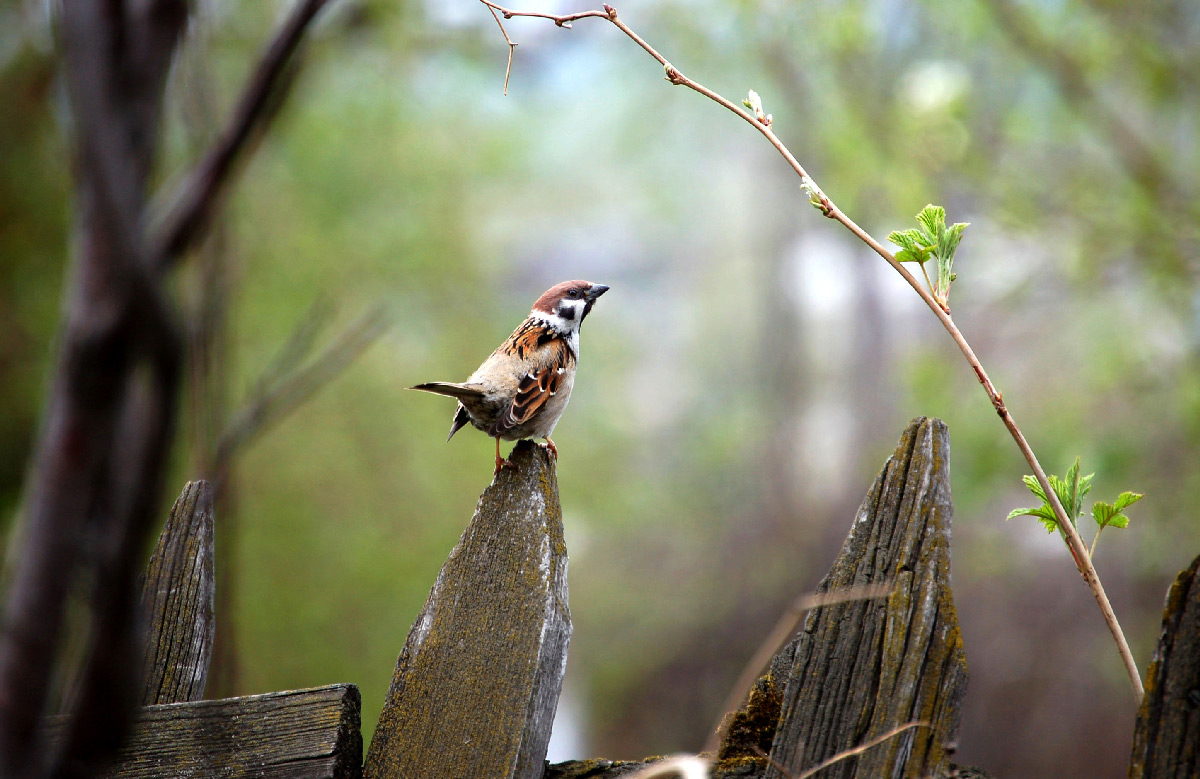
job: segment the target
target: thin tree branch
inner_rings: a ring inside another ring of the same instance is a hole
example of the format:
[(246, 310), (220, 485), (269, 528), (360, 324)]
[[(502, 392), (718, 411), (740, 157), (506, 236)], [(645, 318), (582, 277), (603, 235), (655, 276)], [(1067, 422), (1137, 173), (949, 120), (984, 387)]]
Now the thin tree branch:
[(233, 416), (217, 442), (213, 477), (218, 483), (225, 480), (237, 452), (254, 437), (291, 412), (329, 382), (338, 376), (386, 331), (391, 322), (383, 306), (375, 306), (362, 315), (331, 340), (324, 350), (305, 365), (299, 366), (314, 335), (305, 321), (298, 326), (283, 351), (287, 361), (277, 360), (258, 383), (250, 400)]
[(914, 721), (894, 728), (870, 741), (858, 746), (841, 752), (796, 776), (795, 779), (808, 779), (823, 770), (840, 761), (860, 754), (882, 743), (907, 730), (918, 727), (929, 727), (928, 722)]
[(328, 326), (335, 313), (335, 308), (327, 298), (319, 296), (301, 317), (273, 358), (265, 366), (248, 394), (252, 398), (262, 398), (269, 394), (273, 387), (283, 383), (292, 375), (297, 372), (299, 368), (314, 351), (316, 343), (323, 330)]
[(667, 81), (674, 85), (684, 86), (708, 98), (735, 114), (763, 135), (799, 177), (811, 203), (824, 215), (839, 222), (886, 261), (916, 292), (942, 324), (969, 364), (1000, 418), (1047, 495), (1076, 564), (1095, 599), (1113, 638), (1126, 670), (1136, 702), (1140, 705), (1143, 694), (1143, 685), (1133, 656), (1084, 543), (1050, 485), (1043, 468), (970, 345), (952, 320), (948, 307), (943, 307), (895, 257), (892, 253), (841, 211), (819, 187), (775, 133), (768, 116), (758, 116), (683, 74), (620, 19), (612, 5), (604, 4), (603, 11), (591, 11), (562, 16), (516, 11), (496, 6), (486, 0), (479, 0), (509, 18), (516, 16), (530, 16), (549, 19), (562, 27), (566, 21), (599, 16), (608, 20), (663, 66)]
[(703, 753), (714, 753), (719, 748), (725, 716), (739, 707), (753, 684), (777, 652), (795, 633), (806, 612), (815, 608), (847, 602), (885, 597), (890, 595), (895, 585), (891, 583), (848, 588), (825, 593), (806, 594), (797, 598), (786, 608), (773, 629), (761, 643), (738, 677), (720, 708), (720, 721), (710, 732), (709, 739), (702, 749)]
[(287, 67), (311, 23), (329, 0), (298, 0), (291, 13), (266, 50), (245, 88), (226, 129), (169, 200), (171, 204), (153, 240), (151, 256), (158, 270), (166, 269), (202, 236), (220, 198), (230, 180), (233, 170), (252, 138), (263, 130), (272, 115), (270, 98), (287, 72)]
[(557, 15), (539, 12), (520, 11), (506, 8), (489, 0), (479, 0), (486, 6), (503, 15), (506, 20), (517, 17), (543, 18), (554, 22), (557, 26), (570, 29), (572, 22), (580, 19), (592, 17), (609, 18), (608, 10), (602, 11), (592, 10), (564, 15)]
[(503, 93), (506, 97), (511, 72), (512, 64), (515, 48), (518, 45), (508, 36), (507, 32), (494, 7), (489, 6), (489, 10), (496, 21), (509, 48), (505, 76)]
[(779, 774), (787, 779), (795, 779), (795, 777), (782, 765), (767, 752), (757, 745), (752, 745), (751, 748), (755, 753), (766, 761), (767, 765), (775, 769)]

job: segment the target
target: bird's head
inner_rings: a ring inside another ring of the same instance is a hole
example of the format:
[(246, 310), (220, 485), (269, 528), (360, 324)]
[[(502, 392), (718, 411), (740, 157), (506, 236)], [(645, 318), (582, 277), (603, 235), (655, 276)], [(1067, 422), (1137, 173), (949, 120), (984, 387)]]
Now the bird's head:
[(577, 332), (598, 298), (608, 290), (608, 286), (581, 280), (573, 280), (560, 283), (547, 290), (535, 303), (531, 313), (544, 321), (556, 330), (565, 334)]

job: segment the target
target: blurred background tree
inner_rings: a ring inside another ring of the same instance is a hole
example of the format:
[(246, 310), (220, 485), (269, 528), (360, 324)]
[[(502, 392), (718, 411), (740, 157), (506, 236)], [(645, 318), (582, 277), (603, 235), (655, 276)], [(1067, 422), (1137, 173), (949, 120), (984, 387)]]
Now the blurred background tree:
[[(320, 20), (290, 100), (233, 192), (222, 228), (178, 282), (178, 298), (195, 313), (222, 307), (215, 349), (196, 349), (172, 490), (203, 467), (219, 432), (309, 318), (340, 328), (380, 301), (391, 311), (394, 329), (330, 387), (239, 451), (218, 533), (225, 629), (210, 695), (245, 694), (347, 680), (361, 685), (368, 738), (403, 638), (490, 475), (489, 441), (467, 433), (444, 445), (452, 404), (400, 390), (418, 381), (466, 376), (552, 282), (580, 276), (613, 285), (588, 325), (578, 388), (557, 435), (576, 628), (552, 757), (630, 757), (700, 748), (727, 688), (788, 601), (823, 575), (867, 486), (911, 415), (945, 418), (954, 444), (955, 590), (972, 675), (958, 759), (1009, 776), (1123, 776), (1133, 724), (1129, 693), (1109, 637), (1061, 542), (1028, 520), (1001, 521), (1026, 499), (1023, 463), (957, 352), (909, 289), (871, 252), (814, 211), (775, 151), (708, 101), (663, 84), (659, 67), (605, 23), (581, 21), (570, 32), (532, 19), (506, 23), (518, 46), (508, 96), (501, 95), (507, 48), (486, 8), (475, 2), (339, 1)], [(1102, 498), (1127, 488), (1145, 492), (1128, 533), (1107, 536), (1096, 563), (1144, 671), (1169, 581), (1200, 549), (1192, 496), (1200, 489), (1200, 299), (1198, 295), (1200, 6), (1181, 0), (1131, 4), (1104, 0), (944, 2), (662, 2), (617, 6), (623, 17), (685, 72), (733, 98), (758, 90), (785, 141), (840, 206), (877, 237), (906, 226), (927, 201), (945, 204), (951, 220), (973, 223), (958, 254), (954, 312), (1049, 470), (1062, 473), (1079, 453)], [(0, 4), (0, 376), (0, 513), (11, 534), (52, 350), (70, 219), (69, 157), (48, 2)], [(199, 10), (168, 92), (167, 171), (181, 166), (227, 113), (250, 57), (289, 4), (208, 1)], [(561, 13), (585, 7), (540, 2), (527, 8)]]

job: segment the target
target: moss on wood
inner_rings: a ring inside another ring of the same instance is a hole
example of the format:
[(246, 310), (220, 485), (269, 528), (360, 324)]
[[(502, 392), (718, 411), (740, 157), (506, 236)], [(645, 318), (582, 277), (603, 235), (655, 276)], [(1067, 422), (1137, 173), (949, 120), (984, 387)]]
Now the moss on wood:
[(1181, 572), (1169, 591), (1163, 614), (1161, 634), (1145, 678), (1145, 695), (1136, 720), (1129, 774), (1132, 779), (1163, 776), (1200, 776), (1200, 575), (1200, 556), (1187, 569)]
[(366, 761), (365, 774), (372, 779), (540, 776), (563, 675), (571, 628), (566, 579), (567, 559), (553, 459), (541, 448), (527, 441), (518, 444), (510, 457), (514, 467), (502, 469), (480, 498), (476, 512), (442, 570), (403, 647)]

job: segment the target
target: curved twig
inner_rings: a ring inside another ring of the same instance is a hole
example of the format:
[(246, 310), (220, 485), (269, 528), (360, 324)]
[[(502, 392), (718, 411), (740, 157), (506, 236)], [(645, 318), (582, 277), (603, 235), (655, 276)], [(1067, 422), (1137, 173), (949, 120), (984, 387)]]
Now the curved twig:
[(970, 366), (1001, 420), (1048, 497), (1058, 523), (1079, 571), (1091, 590), (1116, 645), (1138, 704), (1144, 695), (1143, 685), (1134, 658), (1084, 543), (1050, 485), (1045, 472), (994, 384), (968, 342), (952, 319), (949, 310), (940, 305), (928, 290), (897, 260), (893, 254), (837, 207), (819, 187), (772, 129), (770, 117), (755, 114), (683, 74), (619, 18), (614, 7), (605, 3), (602, 11), (590, 11), (561, 16), (508, 9), (486, 0), (479, 1), (507, 18), (525, 16), (549, 19), (559, 26), (569, 26), (570, 21), (592, 17), (607, 19), (663, 66), (667, 81), (674, 85), (685, 86), (724, 107), (758, 130), (779, 153), (798, 176), (813, 205), (824, 215), (839, 222), (886, 261), (916, 292), (939, 320)]

